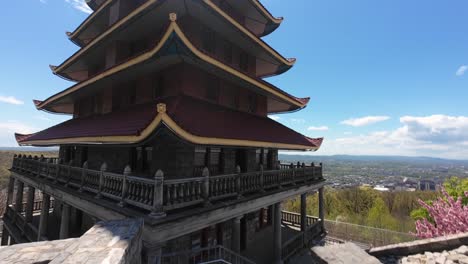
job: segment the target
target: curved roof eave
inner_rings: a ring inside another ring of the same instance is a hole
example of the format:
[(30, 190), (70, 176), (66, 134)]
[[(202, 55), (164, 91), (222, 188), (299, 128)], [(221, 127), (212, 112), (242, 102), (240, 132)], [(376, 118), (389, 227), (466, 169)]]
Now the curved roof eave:
[(290, 150), (315, 151), (319, 149), (323, 138), (318, 138), (314, 139), (301, 135), (311, 144), (307, 145), (260, 141), (249, 139), (243, 139), (221, 138), (211, 137), (196, 135), (184, 129), (173, 119), (166, 112), (166, 106), (163, 102), (157, 105), (157, 113), (151, 122), (140, 132), (134, 135), (104, 136), (88, 136), (69, 138), (64, 138), (37, 140), (28, 140), (36, 134), (27, 135), (15, 133), (15, 138), (20, 146), (54, 146), (62, 144), (135, 144), (143, 141), (150, 137), (157, 128), (164, 125), (183, 139), (194, 144), (205, 145), (233, 146), (248, 147), (263, 147)]
[(40, 103), (37, 107), (39, 109), (45, 109), (47, 105), (60, 98), (80, 89), (101, 79), (117, 73), (127, 68), (145, 61), (157, 54), (168, 41), (171, 34), (175, 33), (189, 50), (196, 56), (202, 60), (219, 68), (270, 93), (299, 108), (302, 108), (308, 103), (299, 99), (260, 79), (256, 79), (249, 76), (216, 60), (200, 51), (191, 43), (177, 24), (176, 21), (177, 17), (176, 14), (170, 14), (170, 18), (171, 22), (166, 32), (154, 48), (121, 64), (115, 66), (87, 80), (77, 84), (59, 93), (52, 96)]
[(281, 24), (284, 19), (283, 17), (274, 17), (259, 0), (250, 0), (250, 1), (260, 12), (264, 14), (265, 17), (273, 23), (278, 25)]
[(70, 40), (77, 44), (82, 44), (80, 41), (75, 39), (79, 33), (91, 24), (92, 20), (96, 17), (101, 14), (101, 12), (112, 4), (112, 3), (117, 0), (107, 0), (101, 5), (80, 24), (73, 32), (67, 32), (67, 35)]
[[(65, 68), (75, 61), (84, 53), (91, 49), (95, 45), (113, 32), (118, 28), (134, 17), (138, 15), (149, 7), (154, 4), (160, 3), (164, 0), (150, 0), (143, 4), (126, 16), (113, 25), (104, 32), (94, 39), (84, 47), (78, 51), (66, 60), (60, 65), (52, 69), (54, 74), (62, 76), (67, 74), (61, 73)], [(219, 8), (210, 0), (203, 0), (203, 2), (214, 10), (220, 15), (236, 27), (242, 32), (258, 44), (281, 63), (287, 66), (292, 67), (295, 63), (297, 59), (291, 58), (287, 59), (280, 54), (274, 49), (254, 34), (225, 13)]]

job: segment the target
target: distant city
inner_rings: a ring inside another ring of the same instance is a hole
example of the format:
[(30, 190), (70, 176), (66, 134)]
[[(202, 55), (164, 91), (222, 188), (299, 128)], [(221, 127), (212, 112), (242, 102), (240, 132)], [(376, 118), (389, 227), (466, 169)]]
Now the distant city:
[(458, 160), (452, 160), (424, 157), (382, 156), (349, 156), (345, 155), (327, 156), (293, 155), (280, 154), (280, 159), (282, 163), (299, 162), (309, 163), (313, 162), (317, 163), (324, 162), (323, 173), (330, 187), (339, 189), (357, 187), (361, 186), (374, 188), (379, 191), (404, 191), (427, 190), (438, 190), (442, 183), (448, 178), (455, 176), (464, 178), (468, 177), (468, 161)]

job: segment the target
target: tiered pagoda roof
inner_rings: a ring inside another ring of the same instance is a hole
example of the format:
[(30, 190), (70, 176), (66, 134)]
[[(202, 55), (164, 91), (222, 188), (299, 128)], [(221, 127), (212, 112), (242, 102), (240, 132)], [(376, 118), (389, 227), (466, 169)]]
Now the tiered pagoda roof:
[[(15, 134), (19, 145), (45, 146), (67, 144), (136, 144), (156, 135), (156, 131), (165, 127), (171, 130), (181, 138), (195, 144), (208, 145), (273, 148), (293, 150), (318, 150), (323, 139), (312, 139), (298, 133), (268, 118), (266, 114), (287, 112), (299, 110), (307, 106), (309, 99), (296, 97), (261, 79), (266, 76), (279, 74), (291, 68), (295, 60), (285, 58), (259, 38), (278, 28), (282, 20), (274, 18), (258, 0), (244, 0), (230, 1), (208, 0), (185, 1), (181, 0), (149, 0), (143, 1), (110, 25), (105, 21), (115, 0), (88, 0), (88, 5), (95, 11), (73, 32), (68, 34), (71, 40), (82, 48), (59, 66), (51, 66), (55, 74), (78, 83), (42, 101), (33, 101), (37, 109), (55, 113), (76, 114), (76, 104), (81, 98), (102, 92), (105, 87), (113, 87), (139, 76), (163, 70), (173, 65), (183, 63), (213, 75), (266, 98), (266, 112), (262, 115), (249, 113), (218, 105), (184, 95), (168, 96), (129, 108), (88, 116), (76, 116), (70, 120), (40, 132), (29, 135)], [(186, 30), (187, 24), (186, 17), (208, 24), (223, 34), (226, 40), (236, 44), (256, 60), (254, 71), (248, 72), (224, 61), (200, 48), (194, 36)], [(91, 72), (92, 65), (102, 60), (109, 46), (119, 40), (137, 40), (143, 36), (150, 37), (149, 45), (138, 53), (97, 72)], [(171, 19), (167, 23), (168, 13)]]
[(314, 139), (306, 137), (269, 118), (249, 114), (229, 109), (185, 96), (163, 98), (156, 102), (140, 105), (130, 109), (97, 116), (73, 119), (35, 134), (27, 135), (16, 134), (16, 138), (21, 145), (35, 145), (44, 146), (62, 144), (134, 144), (149, 138), (158, 129), (166, 127), (173, 131), (180, 137), (191, 143), (206, 145), (265, 147), (284, 149), (303, 150), (317, 150), (320, 146), (323, 139)]

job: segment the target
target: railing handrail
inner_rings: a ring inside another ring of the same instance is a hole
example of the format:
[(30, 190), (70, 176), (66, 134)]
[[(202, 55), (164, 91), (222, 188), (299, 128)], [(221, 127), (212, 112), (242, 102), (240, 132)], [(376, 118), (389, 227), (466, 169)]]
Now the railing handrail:
[(106, 163), (102, 164), (100, 170), (88, 169), (88, 162), (84, 162), (83, 167), (72, 166), (73, 162), (62, 164), (60, 159), (57, 163), (50, 163), (50, 159), (31, 157), (15, 156), (11, 170), (18, 173), (51, 180), (55, 184), (64, 184), (66, 188), (74, 188), (81, 192), (85, 191), (94, 195), (98, 199), (105, 197), (118, 202), (119, 206), (131, 205), (144, 210), (151, 210), (151, 217), (161, 217), (165, 215), (165, 211), (178, 209), (202, 204), (207, 207), (214, 201), (238, 198), (256, 194), (274, 191), (285, 186), (293, 186), (299, 184), (309, 184), (323, 182), (322, 169), (311, 169), (303, 167), (299, 168), (287, 168), (269, 171), (264, 171), (261, 165), (258, 171), (240, 173), (240, 167), (235, 168), (239, 173), (211, 176), (209, 169), (205, 167), (202, 171), (202, 177), (171, 179), (164, 179), (164, 174), (160, 169), (152, 178), (133, 176), (131, 166), (126, 166), (123, 173), (108, 172)]
[(411, 234), (388, 229), (379, 228), (370, 226), (367, 226), (356, 224), (351, 223), (325, 219), (324, 222), (326, 223), (330, 223), (346, 225), (360, 228), (378, 231), (389, 233), (391, 233), (401, 235), (406, 235), (411, 236)]

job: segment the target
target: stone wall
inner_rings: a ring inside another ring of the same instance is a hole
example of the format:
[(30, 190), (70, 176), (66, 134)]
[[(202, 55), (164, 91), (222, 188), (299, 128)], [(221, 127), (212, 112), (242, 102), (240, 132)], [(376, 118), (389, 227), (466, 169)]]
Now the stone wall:
[(64, 264), (87, 263), (100, 263), (137, 264), (141, 264), (141, 250), (142, 244), (141, 240), (143, 220), (127, 219), (125, 220), (111, 221), (98, 223), (80, 238), (20, 244), (11, 246), (0, 247), (0, 263), (30, 264), (37, 263)]

